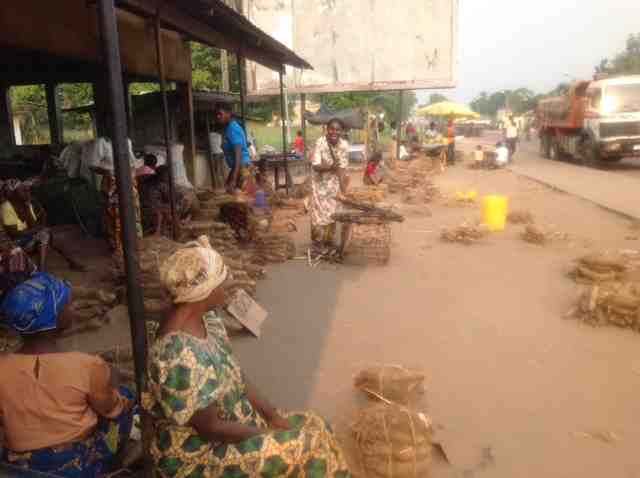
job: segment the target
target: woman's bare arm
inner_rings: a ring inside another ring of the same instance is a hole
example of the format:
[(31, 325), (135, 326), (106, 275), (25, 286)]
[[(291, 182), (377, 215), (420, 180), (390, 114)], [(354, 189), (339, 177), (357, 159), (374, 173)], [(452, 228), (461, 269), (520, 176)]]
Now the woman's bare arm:
[(258, 428), (220, 419), (218, 415), (217, 407), (212, 403), (210, 406), (195, 413), (189, 423), (198, 433), (201, 437), (211, 442), (234, 443), (238, 443), (258, 435), (265, 433), (266, 430), (262, 430)]

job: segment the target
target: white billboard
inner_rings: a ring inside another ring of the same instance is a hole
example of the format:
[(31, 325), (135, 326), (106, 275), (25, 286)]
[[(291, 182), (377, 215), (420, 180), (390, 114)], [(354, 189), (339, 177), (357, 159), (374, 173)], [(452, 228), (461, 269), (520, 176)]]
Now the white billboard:
[[(293, 50), (313, 66), (315, 70), (302, 70), (287, 67), (286, 83), (289, 93), (311, 93), (442, 88), (456, 87), (457, 0), (244, 0), (244, 11), (249, 19), (260, 28)], [(280, 93), (278, 73), (249, 61), (247, 78), (249, 94), (271, 95)]]

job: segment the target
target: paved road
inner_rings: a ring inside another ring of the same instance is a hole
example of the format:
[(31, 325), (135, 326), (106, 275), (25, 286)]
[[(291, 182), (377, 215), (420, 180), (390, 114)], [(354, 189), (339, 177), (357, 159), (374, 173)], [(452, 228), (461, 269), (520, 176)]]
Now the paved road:
[[(538, 145), (537, 141), (521, 143), (520, 151), (516, 155), (516, 160), (509, 168), (518, 175), (524, 176), (578, 197), (585, 199), (612, 211), (640, 220), (640, 158), (626, 160), (614, 165), (609, 165), (604, 170), (568, 162), (547, 160), (538, 155)], [(493, 143), (498, 139), (490, 133), (480, 141), (485, 144)], [(472, 142), (469, 138), (465, 143)]]

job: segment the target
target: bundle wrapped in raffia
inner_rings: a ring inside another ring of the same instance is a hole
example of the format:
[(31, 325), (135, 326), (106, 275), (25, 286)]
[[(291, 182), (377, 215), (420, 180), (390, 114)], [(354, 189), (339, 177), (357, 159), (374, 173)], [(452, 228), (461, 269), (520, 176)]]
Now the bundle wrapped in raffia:
[(570, 276), (577, 282), (583, 284), (597, 284), (623, 280), (630, 267), (630, 262), (622, 254), (608, 251), (589, 254), (579, 259), (577, 264), (574, 269), (570, 272)]
[(22, 340), (19, 334), (13, 330), (5, 327), (0, 327), (0, 353), (10, 353), (17, 352), (21, 348), (22, 344)]
[(385, 201), (389, 190), (389, 186), (385, 184), (380, 184), (376, 186), (356, 187), (350, 188), (346, 196), (349, 200), (359, 203), (374, 204)]
[(488, 231), (485, 227), (479, 226), (473, 226), (465, 223), (461, 225), (453, 228), (446, 228), (442, 230), (441, 239), (445, 242), (458, 242), (466, 245), (470, 245), (475, 243), (487, 236)]
[(194, 213), (193, 218), (196, 220), (211, 220), (217, 218), (219, 214), (222, 205), (229, 202), (233, 202), (235, 198), (223, 191), (208, 191), (204, 192), (199, 192), (197, 195), (200, 200), (199, 208)]
[(87, 331), (97, 330), (108, 322), (108, 313), (118, 302), (116, 293), (106, 289), (102, 288), (78, 286), (72, 286), (73, 300), (70, 306), (74, 313), (76, 319), (72, 327), (65, 330), (61, 335), (68, 336)]
[(528, 224), (525, 229), (521, 236), (524, 241), (535, 244), (542, 245), (546, 244), (549, 240), (549, 236), (548, 232), (537, 226), (532, 224)]
[(287, 261), (295, 256), (295, 243), (289, 236), (281, 234), (272, 233), (268, 234), (260, 234), (256, 239), (255, 257), (256, 261), (264, 263), (278, 263)]
[(507, 222), (511, 224), (531, 224), (534, 222), (534, 218), (533, 214), (529, 211), (525, 210), (514, 210), (508, 212), (507, 218)]
[(421, 391), (425, 378), (424, 374), (401, 366), (385, 365), (383, 366), (373, 366), (361, 371), (354, 379), (354, 383), (355, 387), (365, 392), (370, 396), (385, 402), (391, 402), (403, 405), (408, 405), (417, 392)]
[(570, 318), (575, 318), (592, 325), (604, 325), (608, 324), (640, 330), (640, 284), (629, 282), (611, 282), (603, 284), (594, 285), (584, 290), (579, 297), (576, 305), (566, 315)]
[(426, 478), (431, 475), (432, 453), (432, 427), (430, 419), (422, 413), (414, 412), (404, 407), (397, 405), (380, 404), (371, 406), (362, 410), (351, 427), (352, 432), (357, 448), (363, 473), (367, 478)]

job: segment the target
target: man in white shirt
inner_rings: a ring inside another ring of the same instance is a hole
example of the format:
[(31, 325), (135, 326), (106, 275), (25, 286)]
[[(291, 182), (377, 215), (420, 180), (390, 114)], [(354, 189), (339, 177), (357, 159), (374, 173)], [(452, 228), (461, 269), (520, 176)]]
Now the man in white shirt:
[(504, 168), (509, 161), (509, 150), (504, 143), (501, 142), (496, 145), (496, 149), (495, 151), (496, 155), (495, 160), (495, 166), (499, 168)]
[(513, 157), (516, 151), (516, 147), (518, 138), (518, 128), (512, 116), (507, 122), (506, 130), (505, 134), (507, 146), (509, 151), (509, 160), (513, 162)]

